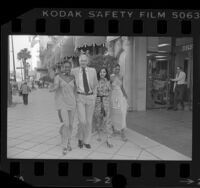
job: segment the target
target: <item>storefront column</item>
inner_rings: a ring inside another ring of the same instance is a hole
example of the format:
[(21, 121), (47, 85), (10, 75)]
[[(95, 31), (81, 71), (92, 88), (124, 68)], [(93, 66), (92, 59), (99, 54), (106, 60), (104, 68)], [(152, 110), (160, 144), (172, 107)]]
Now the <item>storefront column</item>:
[(125, 38), (125, 40), (123, 42), (123, 48), (124, 48), (126, 53), (125, 60), (125, 72), (124, 83), (126, 83), (125, 88), (128, 98), (129, 111), (133, 111), (133, 93), (132, 95), (133, 89), (132, 79), (133, 73), (133, 58), (132, 54), (133, 50), (133, 37), (128, 37), (130, 38)]
[(147, 66), (147, 55), (146, 57), (147, 49), (147, 38), (145, 37), (135, 37), (133, 41), (133, 48), (132, 52), (133, 56), (132, 73), (132, 93), (133, 99), (132, 97), (133, 105), (133, 110), (140, 111), (145, 111), (146, 109), (146, 78), (147, 70), (146, 72)]

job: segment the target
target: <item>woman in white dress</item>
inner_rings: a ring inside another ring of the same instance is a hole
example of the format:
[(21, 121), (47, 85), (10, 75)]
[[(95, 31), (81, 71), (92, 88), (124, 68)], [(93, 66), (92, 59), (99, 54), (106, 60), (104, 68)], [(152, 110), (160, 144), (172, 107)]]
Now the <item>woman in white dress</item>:
[(123, 141), (127, 141), (124, 131), (126, 128), (126, 118), (128, 106), (127, 101), (127, 95), (124, 89), (123, 84), (123, 78), (121, 74), (120, 76), (120, 66), (121, 65), (117, 64), (114, 69), (114, 74), (111, 75), (111, 89), (112, 87), (111, 94), (111, 119), (113, 127), (113, 131), (115, 132), (120, 131), (120, 134)]
[(67, 152), (72, 150), (71, 145), (70, 143), (72, 134), (74, 117), (75, 113), (76, 106), (75, 93), (75, 79), (73, 75), (71, 73), (72, 64), (68, 61), (66, 61), (64, 65), (64, 70), (57, 78), (55, 83), (54, 84), (54, 88), (53, 88), (49, 91), (55, 91), (59, 88), (61, 92), (61, 102), (59, 105), (61, 109), (61, 112), (63, 119), (64, 122), (60, 130), (61, 137), (63, 149), (63, 154), (65, 155)]

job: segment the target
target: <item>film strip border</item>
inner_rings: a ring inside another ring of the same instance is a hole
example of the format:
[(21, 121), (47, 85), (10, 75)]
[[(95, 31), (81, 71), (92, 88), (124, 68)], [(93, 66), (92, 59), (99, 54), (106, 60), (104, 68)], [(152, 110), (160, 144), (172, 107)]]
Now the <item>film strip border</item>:
[[(146, 34), (155, 35), (155, 33), (161, 35), (169, 35), (174, 34), (175, 31), (178, 31), (177, 34), (190, 35), (190, 34), (198, 32), (198, 28), (196, 31), (196, 24), (189, 20), (183, 20), (178, 22), (178, 26), (176, 22), (172, 23), (168, 21), (164, 20), (151, 21), (133, 20), (131, 24), (128, 24), (129, 29), (127, 26), (124, 22), (120, 24), (120, 21), (116, 20), (108, 20), (104, 31), (105, 36), (105, 32), (111, 34), (115, 34), (124, 33), (124, 31), (130, 31), (126, 34), (130, 35), (131, 34), (137, 35)], [(57, 23), (57, 27), (52, 28), (52, 25), (56, 26), (55, 25), (55, 24), (45, 19), (41, 18), (42, 19), (36, 19), (35, 22), (35, 30), (32, 30), (32, 32), (40, 34), (49, 33), (48, 30), (51, 33), (57, 34), (59, 31), (59, 34), (74, 34), (73, 23), (71, 20), (67, 19), (61, 19), (59, 20), (59, 24)], [(89, 35), (87, 34), (91, 34), (96, 35), (101, 34), (97, 31), (100, 29), (98, 26), (93, 19), (86, 19), (82, 24), (80, 24), (81, 28), (80, 28), (83, 33)], [(16, 34), (21, 33), (29, 33), (30, 31), (30, 27), (24, 27), (24, 22), (20, 19), (16, 19), (12, 21), (12, 32)], [(149, 26), (149, 22), (152, 22), (153, 27), (147, 28), (147, 22)], [(102, 28), (100, 31), (101, 31), (102, 34)], [(127, 29), (129, 30), (124, 30)]]
[[(58, 160), (8, 160), (4, 154), (2, 160), (2, 169), (14, 176), (24, 181), (32, 184), (57, 186), (61, 185), (78, 186), (110, 186), (112, 177), (119, 173), (125, 175), (128, 183), (127, 187), (134, 185), (159, 185), (180, 186), (184, 185), (193, 186), (199, 186), (200, 184), (198, 165), (200, 167), (200, 153), (198, 148), (200, 127), (197, 125), (200, 120), (199, 116), (200, 106), (200, 95), (198, 83), (200, 83), (200, 78), (197, 72), (194, 75), (194, 85), (197, 86), (194, 93), (195, 103), (194, 101), (193, 122), (193, 159), (191, 162), (185, 161), (113, 161), (96, 161)], [(5, 45), (3, 51), (6, 55), (7, 45), (7, 36), (10, 34), (27, 34), (50, 35), (101, 35), (154, 36), (194, 37), (194, 62), (199, 62), (200, 38), (200, 24), (199, 19), (195, 19), (184, 17), (176, 19), (171, 19), (170, 15), (173, 11), (166, 11), (167, 14), (166, 19), (151, 19), (147, 18), (141, 19), (137, 18), (131, 19), (118, 18), (120, 19), (107, 18), (97, 19), (99, 18), (90, 19), (86, 16), (79, 18), (66, 19), (59, 17), (48, 17), (46, 18), (42, 15), (43, 9), (35, 9), (12, 21), (4, 27), (2, 41)], [(2, 151), (6, 151), (6, 134), (2, 135)], [(200, 70), (199, 63), (194, 63), (194, 70)], [(2, 132), (6, 133), (6, 127), (2, 126)], [(88, 10), (82, 10), (84, 12)], [(139, 10), (133, 10), (136, 12)], [(6, 100), (4, 105), (6, 106)]]
[(163, 162), (151, 162), (151, 164), (145, 161), (141, 162), (130, 162), (128, 163), (123, 161), (119, 162), (109, 161), (94, 162), (71, 161), (63, 160), (59, 161), (51, 160), (43, 160), (31, 161), (23, 160), (17, 161), (13, 160), (9, 164), (9, 173), (13, 176), (21, 180), (31, 184), (44, 185), (47, 183), (46, 181), (48, 180), (48, 185), (54, 186), (63, 185), (84, 186), (107, 186), (112, 185), (112, 179), (118, 174), (122, 174), (124, 175), (129, 186), (131, 185), (140, 186), (142, 185), (155, 186), (155, 184), (161, 186), (176, 186), (186, 185), (193, 186), (200, 186), (200, 179), (198, 178), (195, 179), (190, 177), (192, 176), (190, 163), (186, 162), (173, 162), (169, 163)]
[[(12, 33), (22, 33), (26, 34), (30, 33), (45, 34), (69, 34), (78, 35), (82, 34), (89, 35), (115, 35), (123, 33), (126, 33), (126, 35), (171, 35), (181, 35), (186, 36), (192, 34), (196, 34), (200, 33), (200, 11), (181, 11), (167, 10), (163, 11), (159, 10), (126, 10), (122, 11), (125, 15), (129, 13), (129, 16), (125, 17), (114, 18), (113, 11), (109, 10), (104, 10), (99, 14), (98, 10), (87, 10), (83, 9), (78, 10), (74, 9), (34, 9), (28, 13), (19, 17), (16, 19), (12, 20)], [(89, 16), (91, 12), (96, 13), (93, 17)], [(108, 13), (113, 16), (107, 17)], [(100, 17), (97, 15), (104, 15), (104, 17)], [(131, 17), (130, 15), (135, 15)], [(68, 13), (68, 16), (65, 15)]]

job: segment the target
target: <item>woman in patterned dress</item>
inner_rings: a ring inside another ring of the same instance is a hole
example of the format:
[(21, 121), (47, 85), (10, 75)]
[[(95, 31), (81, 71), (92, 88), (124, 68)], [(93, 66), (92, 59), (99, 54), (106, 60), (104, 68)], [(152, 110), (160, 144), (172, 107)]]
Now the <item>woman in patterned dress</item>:
[(71, 73), (72, 64), (68, 61), (66, 61), (64, 65), (64, 70), (57, 78), (53, 88), (49, 91), (54, 91), (60, 88), (61, 92), (61, 99), (62, 103), (60, 104), (61, 112), (63, 119), (64, 122), (60, 130), (61, 137), (63, 149), (63, 154), (65, 155), (67, 152), (72, 150), (71, 145), (70, 143), (72, 134), (74, 117), (76, 105), (75, 94), (75, 79), (73, 75)]
[(101, 68), (101, 69), (98, 73), (98, 79), (97, 92), (97, 96), (95, 106), (94, 117), (96, 121), (96, 127), (98, 135), (98, 141), (101, 141), (101, 133), (105, 133), (106, 135), (106, 143), (108, 147), (113, 147), (113, 146), (110, 141), (110, 140), (112, 133), (111, 123), (110, 116), (110, 96), (111, 88), (109, 76), (108, 72), (106, 68)]
[(127, 95), (124, 89), (123, 84), (123, 78), (120, 74), (120, 66), (121, 65), (117, 64), (114, 69), (114, 74), (111, 75), (111, 84), (112, 88), (111, 95), (111, 118), (113, 129), (114, 133), (115, 132), (119, 131), (122, 139), (123, 141), (127, 141), (124, 131), (126, 128), (126, 118), (128, 106), (127, 101)]

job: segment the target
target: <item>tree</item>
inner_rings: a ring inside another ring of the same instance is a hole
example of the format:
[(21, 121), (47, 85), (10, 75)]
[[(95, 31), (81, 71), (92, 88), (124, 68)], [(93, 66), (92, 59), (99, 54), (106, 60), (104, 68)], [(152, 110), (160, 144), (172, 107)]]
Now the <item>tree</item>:
[(28, 69), (26, 68), (28, 68), (26, 60), (31, 58), (31, 55), (30, 50), (29, 52), (27, 48), (25, 48), (23, 49), (19, 52), (18, 52), (17, 56), (18, 60), (21, 60), (23, 64), (24, 72), (24, 77), (25, 81), (28, 75)]

